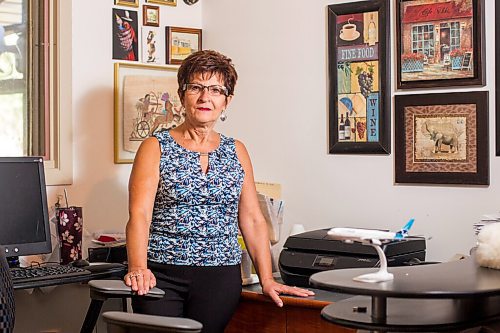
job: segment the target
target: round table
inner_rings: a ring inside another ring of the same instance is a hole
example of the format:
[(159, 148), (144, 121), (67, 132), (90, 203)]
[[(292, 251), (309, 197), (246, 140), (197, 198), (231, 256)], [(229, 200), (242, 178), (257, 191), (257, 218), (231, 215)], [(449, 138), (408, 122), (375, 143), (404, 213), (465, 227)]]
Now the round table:
[(334, 323), (353, 328), (381, 331), (403, 331), (407, 332), (438, 331), (447, 331), (468, 328), (500, 319), (500, 270), (479, 267), (473, 258), (470, 257), (462, 260), (440, 264), (394, 267), (388, 269), (394, 276), (394, 280), (376, 283), (356, 282), (352, 278), (359, 275), (377, 271), (377, 269), (348, 269), (324, 271), (311, 276), (310, 281), (311, 285), (317, 288), (344, 293), (366, 296), (362, 297), (355, 297), (337, 302), (322, 309), (322, 317)]

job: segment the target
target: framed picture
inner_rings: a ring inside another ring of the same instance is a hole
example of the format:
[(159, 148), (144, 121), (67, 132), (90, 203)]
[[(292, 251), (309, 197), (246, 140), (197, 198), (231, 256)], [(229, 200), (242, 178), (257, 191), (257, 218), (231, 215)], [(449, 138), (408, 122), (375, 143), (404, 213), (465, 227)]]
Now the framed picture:
[(165, 28), (166, 46), (167, 64), (179, 64), (189, 55), (202, 49), (202, 29), (175, 27), (168, 26)]
[(150, 26), (159, 27), (160, 21), (160, 10), (159, 6), (143, 5), (143, 25), (146, 26)]
[(141, 48), (142, 52), (142, 62), (149, 64), (156, 64), (160, 65), (165, 63), (165, 51), (163, 33), (163, 29), (156, 27), (151, 27), (144, 26), (142, 29), (142, 43)]
[(396, 0), (397, 6), (397, 89), (445, 87), (470, 85), (485, 86), (484, 20), (484, 0), (449, 0), (445, 1), (425, 0)]
[(177, 92), (177, 67), (171, 66), (160, 66), (126, 63), (114, 63), (114, 159), (115, 163), (132, 163), (136, 153), (142, 141), (157, 131), (167, 130), (176, 127), (184, 121), (185, 114), (182, 108)]
[(389, 0), (374, 0), (368, 1), (340, 4), (328, 6), (329, 98), (329, 154), (390, 154), (390, 77), (390, 27)]
[[(496, 156), (500, 156), (500, 56), (499, 58), (500, 52), (500, 24), (495, 24), (495, 40), (496, 38), (495, 45), (496, 52), (495, 61), (495, 83), (496, 113)], [(500, 5), (495, 5), (495, 22), (499, 22), (500, 18)]]
[(146, 0), (146, 2), (151, 3), (164, 5), (175, 6), (177, 5), (177, 0)]
[(115, 0), (115, 5), (125, 6), (134, 7), (139, 7), (139, 0)]
[(463, 184), (489, 185), (488, 132), (488, 92), (484, 91), (417, 95), (396, 95), (395, 100), (395, 183)]
[(112, 30), (113, 49), (112, 54), (114, 59), (121, 60), (138, 61), (138, 38), (137, 34), (138, 32), (137, 11), (118, 9), (113, 7), (112, 12), (112, 18), (113, 32)]

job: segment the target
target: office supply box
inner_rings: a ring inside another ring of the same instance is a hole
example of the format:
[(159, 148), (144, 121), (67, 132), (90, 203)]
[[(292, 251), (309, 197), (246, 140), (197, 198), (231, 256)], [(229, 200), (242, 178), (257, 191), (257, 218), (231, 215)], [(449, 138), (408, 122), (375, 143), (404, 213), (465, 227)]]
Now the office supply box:
[[(378, 267), (379, 263), (379, 257), (374, 247), (357, 243), (346, 243), (342, 241), (330, 239), (326, 236), (329, 228), (302, 233), (288, 237), (280, 254), (279, 261), (279, 267), (282, 279), (287, 285), (302, 286), (308, 286), (309, 277), (313, 274), (322, 271), (336, 269)], [(419, 262), (425, 260), (426, 243), (424, 237), (410, 237), (402, 240), (385, 243), (382, 248), (387, 257), (388, 266), (402, 266), (413, 260)]]

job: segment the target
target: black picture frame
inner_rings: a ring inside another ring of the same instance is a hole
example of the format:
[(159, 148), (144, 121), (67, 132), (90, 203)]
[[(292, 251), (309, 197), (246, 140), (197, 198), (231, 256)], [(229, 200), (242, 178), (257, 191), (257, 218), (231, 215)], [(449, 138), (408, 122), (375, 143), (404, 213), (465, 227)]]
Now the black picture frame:
[[(390, 154), (390, 117), (391, 113), (390, 84), (390, 0), (374, 0), (370, 1), (328, 5), (328, 57), (329, 79), (329, 154)], [(349, 112), (353, 123), (349, 131), (345, 131), (346, 126), (342, 127), (343, 115)], [(369, 78), (373, 84), (367, 88), (366, 83)], [(358, 83), (364, 81), (363, 87)], [(345, 133), (350, 133), (348, 139)]]
[(477, 91), (475, 92), (465, 92), (430, 94), (400, 95), (395, 96), (395, 183), (457, 184), (462, 185), (489, 185), (488, 108), (488, 91)]
[[(484, 86), (486, 82), (485, 67), (484, 33), (485, 27), (484, 0), (471, 0), (471, 8), (467, 9), (467, 13), (457, 11), (464, 9), (452, 1), (436, 3), (432, 0), (396, 0), (396, 18), (397, 89), (432, 88), (446, 88), (452, 86)], [(452, 21), (453, 15), (456, 17), (456, 21)], [(463, 61), (468, 55), (469, 61)], [(406, 6), (407, 11), (403, 12)]]

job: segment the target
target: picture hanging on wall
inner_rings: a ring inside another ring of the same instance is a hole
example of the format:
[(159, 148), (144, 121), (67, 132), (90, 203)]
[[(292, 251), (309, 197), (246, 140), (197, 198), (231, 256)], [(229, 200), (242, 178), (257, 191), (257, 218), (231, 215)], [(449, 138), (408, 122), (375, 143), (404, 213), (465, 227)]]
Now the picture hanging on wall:
[(158, 6), (143, 5), (143, 25), (146, 26), (150, 26), (159, 27), (160, 23), (160, 7)]
[(165, 50), (163, 34), (163, 29), (154, 27), (142, 27), (142, 43), (141, 47), (142, 51), (142, 62), (150, 64), (165, 64)]
[(125, 6), (134, 7), (139, 7), (139, 0), (115, 0), (115, 5)]
[(477, 85), (481, 86), (485, 85), (484, 39), (484, 0), (449, 0), (445, 1), (425, 0), (397, 0), (397, 76), (399, 89)]
[(401, 183), (460, 184), (489, 185), (488, 134), (488, 91), (483, 91), (471, 92), (416, 95), (396, 95), (395, 100), (395, 183)]
[(189, 55), (202, 49), (202, 29), (175, 27), (167, 26), (165, 29), (167, 64), (179, 64)]
[(112, 15), (113, 34), (112, 38), (113, 42), (113, 59), (121, 60), (138, 61), (138, 39), (137, 34), (138, 28), (137, 15), (137, 11), (125, 10), (113, 8)]
[(177, 0), (146, 0), (146, 2), (151, 3), (165, 5), (173, 6), (177, 6)]
[(114, 123), (115, 153), (114, 159), (115, 163), (132, 163), (141, 142), (156, 132), (173, 128), (181, 124), (184, 120), (185, 114), (182, 108), (177, 92), (177, 67), (171, 66), (159, 66), (128, 63), (114, 63)]
[(390, 27), (389, 0), (376, 0), (370, 1), (329, 5), (328, 10), (329, 109), (329, 154), (390, 154), (390, 80), (388, 75), (390, 68)]

